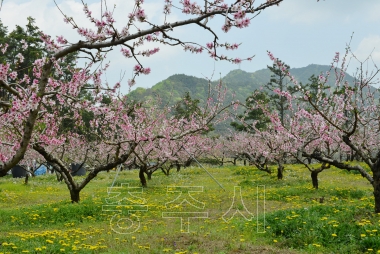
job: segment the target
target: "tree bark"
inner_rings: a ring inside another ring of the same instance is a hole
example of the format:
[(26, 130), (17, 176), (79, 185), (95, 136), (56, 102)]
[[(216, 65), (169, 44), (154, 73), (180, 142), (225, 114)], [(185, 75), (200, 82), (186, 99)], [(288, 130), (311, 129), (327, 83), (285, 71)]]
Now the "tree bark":
[(319, 171), (311, 171), (311, 176), (313, 188), (318, 189), (318, 177)]
[(149, 171), (148, 170), (146, 174), (147, 174), (148, 181), (149, 180), (151, 180), (151, 177), (153, 173), (154, 172), (150, 170)]
[(26, 172), (25, 180), (24, 184), (27, 185), (28, 183), (29, 178), (29, 174), (27, 173)]
[(162, 166), (161, 168), (162, 172), (167, 176), (169, 176), (170, 172), (170, 168), (164, 169)]
[(145, 177), (144, 172), (145, 171), (143, 167), (140, 167), (139, 174), (140, 181), (143, 187), (147, 187), (147, 181)]
[(72, 204), (73, 203), (79, 203), (80, 199), (80, 190), (74, 189), (70, 189), (70, 195)]
[(185, 168), (190, 166), (192, 162), (192, 158), (189, 158), (184, 164), (184, 166)]
[(373, 195), (374, 193), (375, 207), (375, 213), (380, 213), (380, 169), (376, 170), (378, 171), (373, 171), (373, 180), (374, 180), (372, 184), (374, 189)]
[(278, 180), (282, 180), (283, 178), (283, 172), (284, 168), (282, 164), (279, 164), (278, 168), (277, 169), (277, 176)]

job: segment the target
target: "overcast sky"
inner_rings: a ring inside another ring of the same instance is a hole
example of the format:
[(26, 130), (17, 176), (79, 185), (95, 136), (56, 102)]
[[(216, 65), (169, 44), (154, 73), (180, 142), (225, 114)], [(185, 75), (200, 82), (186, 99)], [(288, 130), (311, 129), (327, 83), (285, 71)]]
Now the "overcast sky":
[[(238, 68), (250, 72), (265, 68), (272, 64), (266, 54), (268, 50), (292, 67), (304, 67), (310, 64), (322, 64), (329, 65), (337, 51), (343, 53), (352, 33), (354, 33), (351, 45), (352, 50), (360, 60), (364, 60), (371, 52), (374, 60), (380, 67), (380, 0), (328, 0), (317, 2), (317, 0), (284, 0), (279, 7), (275, 6), (265, 10), (252, 21), (249, 28), (241, 29), (234, 29), (226, 35), (221, 29), (222, 24), (221, 20), (212, 20), (207, 24), (213, 27), (220, 37), (220, 42), (243, 43), (237, 51), (230, 52), (230, 56), (243, 58), (248, 56), (255, 55), (254, 59), (250, 62), (244, 62), (239, 65), (232, 64), (227, 62), (216, 62), (205, 53), (196, 55), (186, 52), (178, 47), (161, 47), (160, 52), (148, 58), (141, 59), (144, 67), (150, 67), (152, 71), (150, 75), (137, 77), (137, 87), (150, 87), (171, 75), (180, 73), (200, 77), (210, 77), (214, 73), (214, 79), (225, 76), (230, 71)], [(0, 16), (2, 21), (10, 31), (17, 25), (25, 26), (27, 17), (32, 15), (36, 20), (36, 24), (46, 33), (53, 36), (63, 35), (71, 42), (76, 42), (79, 38), (69, 25), (65, 24), (62, 16), (52, 0), (4, 0)], [(134, 62), (126, 60), (116, 48), (109, 56), (112, 65), (107, 73), (107, 81), (111, 83), (117, 82), (121, 73), (126, 72), (122, 85), (127, 87), (127, 81), (131, 76)], [(86, 20), (83, 14), (82, 7), (80, 0), (56, 0), (60, 7), (67, 15), (73, 17), (79, 24), (85, 24)], [(126, 17), (131, 11), (134, 1), (130, 0), (107, 0), (108, 6), (116, 5), (115, 14), (116, 24), (120, 27), (125, 23)], [(196, 41), (205, 44), (213, 39), (210, 35), (195, 27), (183, 27), (176, 30), (176, 35), (186, 39)], [(145, 0), (145, 8), (149, 19), (157, 23), (162, 22), (163, 18), (162, 12), (163, 0)], [(88, 0), (89, 6), (93, 13), (100, 13), (100, 1)], [(170, 20), (182, 20), (190, 17), (175, 12)], [(354, 63), (351, 64), (350, 75), (354, 70)], [(256, 0), (257, 6), (261, 0)]]

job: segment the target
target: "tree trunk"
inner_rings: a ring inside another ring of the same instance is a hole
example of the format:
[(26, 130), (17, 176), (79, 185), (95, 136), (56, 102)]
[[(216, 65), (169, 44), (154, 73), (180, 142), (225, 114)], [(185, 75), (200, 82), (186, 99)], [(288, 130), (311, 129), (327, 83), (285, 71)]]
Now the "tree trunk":
[(163, 173), (167, 176), (169, 176), (170, 169), (171, 168), (165, 169), (162, 167), (161, 169)]
[(244, 160), (244, 166), (246, 166), (246, 160)]
[(188, 159), (184, 164), (185, 169), (186, 167), (190, 167), (190, 166), (192, 162), (192, 158)]
[(140, 181), (143, 187), (147, 187), (147, 182), (145, 177), (144, 172), (145, 171), (143, 167), (140, 167), (139, 174)]
[(26, 172), (25, 180), (24, 184), (27, 185), (28, 183), (29, 178), (29, 174), (27, 173)]
[(380, 213), (380, 169), (376, 170), (377, 171), (372, 170), (373, 172), (373, 180), (374, 180), (372, 184), (374, 189), (374, 193), (373, 191), (375, 202), (375, 213)]
[(315, 189), (318, 189), (318, 176), (319, 172), (317, 171), (312, 171), (311, 174), (312, 184)]
[(60, 182), (63, 180), (63, 175), (57, 171), (55, 171), (56, 175), (57, 181)]
[[(180, 172), (181, 165), (178, 163), (176, 165), (177, 172)], [(168, 175), (169, 175), (169, 174), (168, 173)]]
[(283, 173), (284, 167), (280, 164), (277, 169), (277, 176), (278, 180), (282, 180), (283, 178)]
[(75, 189), (71, 189), (70, 192), (71, 202), (74, 203), (78, 203), (80, 200), (80, 190)]
[(233, 163), (234, 166), (236, 166), (236, 164), (237, 158), (234, 158)]
[(149, 170), (147, 172), (147, 176), (148, 180), (151, 180), (151, 177), (153, 173), (153, 171)]

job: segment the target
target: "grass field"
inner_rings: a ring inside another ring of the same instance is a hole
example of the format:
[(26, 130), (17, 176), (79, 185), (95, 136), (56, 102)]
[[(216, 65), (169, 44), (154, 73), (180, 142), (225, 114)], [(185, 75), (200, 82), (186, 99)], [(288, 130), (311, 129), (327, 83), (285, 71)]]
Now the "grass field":
[(179, 172), (174, 172), (168, 177), (157, 171), (148, 183), (148, 188), (132, 188), (140, 186), (137, 171), (121, 171), (112, 190), (108, 190), (114, 179), (116, 172), (102, 173), (81, 192), (81, 204), (70, 204), (69, 193), (65, 184), (57, 182), (55, 176), (49, 175), (31, 178), (28, 185), (23, 185), (23, 179), (0, 178), (0, 253), (220, 253), (380, 253), (380, 214), (373, 213), (372, 186), (358, 174), (347, 172), (333, 168), (326, 170), (320, 174), (319, 190), (312, 189), (309, 173), (305, 168), (297, 165), (287, 165), (284, 180), (277, 181), (276, 177), (249, 167), (238, 166), (218, 168), (214, 167), (207, 168), (217, 181), (223, 186), (224, 190), (203, 170), (195, 167), (183, 169)]

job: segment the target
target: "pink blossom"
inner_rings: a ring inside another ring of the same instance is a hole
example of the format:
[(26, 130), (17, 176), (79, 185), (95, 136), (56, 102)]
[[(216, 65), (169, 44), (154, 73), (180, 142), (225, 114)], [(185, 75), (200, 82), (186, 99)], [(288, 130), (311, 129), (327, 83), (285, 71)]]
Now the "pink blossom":
[(240, 19), (244, 18), (246, 13), (244, 12), (246, 11), (239, 10), (238, 12), (234, 13), (234, 18), (236, 19)]
[(60, 44), (66, 44), (67, 42), (67, 40), (62, 36), (57, 36), (57, 42)]
[(248, 27), (250, 23), (250, 19), (249, 18), (245, 18), (243, 19), (239, 19), (235, 21), (235, 25), (239, 28), (241, 28)]
[(121, 48), (121, 50), (122, 54), (126, 57), (131, 57), (131, 53), (129, 49), (125, 48)]
[(273, 54), (269, 51), (267, 51), (268, 57), (269, 55), (270, 60), (275, 61), (276, 59)]
[(142, 67), (139, 65), (135, 65), (134, 67), (134, 71), (137, 72), (139, 72), (140, 71)]
[(10, 73), (9, 76), (10, 78), (14, 80), (15, 79), (17, 78), (17, 72), (14, 71)]
[(337, 63), (338, 61), (339, 63), (339, 57), (340, 53), (338, 52), (336, 52), (335, 55), (333, 62)]
[(148, 75), (151, 71), (151, 69), (149, 68), (143, 68), (142, 71), (143, 74)]
[(133, 13), (129, 13), (128, 16), (129, 19), (134, 21), (135, 19), (135, 14)]
[(151, 36), (150, 34), (145, 37), (145, 38), (148, 42), (152, 41), (153, 38), (152, 35)]
[(139, 10), (138, 8), (135, 14), (136, 18), (141, 22), (143, 22), (147, 18), (145, 13), (144, 10), (139, 8)]
[(6, 51), (8, 47), (8, 45), (6, 42), (3, 46), (2, 44), (0, 45), (2, 53), (5, 54)]
[(231, 61), (236, 64), (242, 63), (241, 62), (242, 60), (240, 58), (236, 58)]
[(148, 57), (158, 52), (159, 52), (159, 48), (155, 48), (152, 50), (147, 50), (142, 52), (141, 54), (144, 56)]
[(5, 80), (7, 79), (7, 75), (10, 65), (8, 64), (0, 64), (0, 80)]
[(28, 46), (27, 42), (23, 39), (22, 38), (21, 42), (23, 45), (22, 44), (22, 49), (25, 50), (29, 47)]

